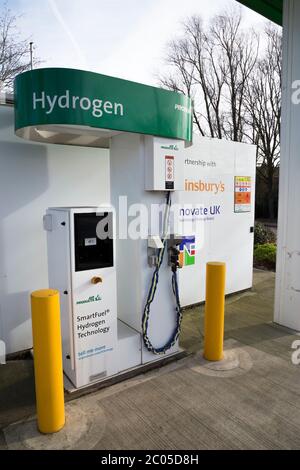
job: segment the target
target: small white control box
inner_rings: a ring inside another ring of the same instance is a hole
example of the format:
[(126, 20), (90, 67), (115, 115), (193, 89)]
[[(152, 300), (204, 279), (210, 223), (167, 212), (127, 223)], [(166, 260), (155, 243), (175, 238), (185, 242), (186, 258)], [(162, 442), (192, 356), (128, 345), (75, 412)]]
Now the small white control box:
[(154, 191), (173, 191), (184, 190), (184, 142), (179, 140), (160, 138), (159, 137), (145, 136), (145, 190)]

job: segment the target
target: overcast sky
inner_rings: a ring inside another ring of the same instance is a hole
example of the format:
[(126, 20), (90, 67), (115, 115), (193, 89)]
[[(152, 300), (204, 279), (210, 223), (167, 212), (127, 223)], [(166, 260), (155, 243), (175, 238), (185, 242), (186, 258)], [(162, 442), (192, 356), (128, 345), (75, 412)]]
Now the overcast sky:
[[(18, 21), (22, 36), (31, 37), (35, 44), (36, 55), (45, 61), (42, 66), (56, 66), (80, 68), (149, 84), (156, 84), (155, 73), (161, 70), (166, 43), (180, 32), (180, 22), (189, 15), (200, 14), (206, 19), (225, 8), (238, 4), (235, 0), (9, 0), (8, 5), (15, 12), (24, 16)], [(263, 25), (265, 19), (242, 6), (246, 24), (260, 29)]]

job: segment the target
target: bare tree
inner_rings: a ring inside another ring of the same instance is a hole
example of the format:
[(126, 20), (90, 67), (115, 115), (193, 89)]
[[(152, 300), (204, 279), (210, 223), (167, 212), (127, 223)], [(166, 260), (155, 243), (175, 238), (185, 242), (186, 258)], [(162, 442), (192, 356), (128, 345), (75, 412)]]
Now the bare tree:
[(17, 18), (5, 4), (0, 14), (0, 92), (5, 90), (10, 91), (12, 88), (13, 81), (16, 75), (30, 68), (29, 47), (29, 40), (22, 40), (19, 35), (17, 28)]
[(280, 134), (281, 112), (281, 83), (282, 61), (282, 38), (277, 28), (269, 24), (265, 31), (267, 39), (267, 46), (265, 51), (263, 57), (258, 60), (253, 73), (247, 83), (247, 96), (245, 102), (248, 118), (248, 127), (251, 133), (248, 137), (257, 145), (258, 149), (257, 172), (266, 185), (268, 197), (269, 217), (273, 219), (275, 217), (274, 204), (274, 183), (275, 177), (280, 160)]
[(219, 47), (221, 56), (220, 67), (222, 68), (225, 82), (225, 100), (228, 93), (228, 105), (229, 109), (224, 124), (224, 136), (234, 141), (242, 141), (244, 138), (245, 111), (244, 102), (247, 88), (247, 84), (257, 61), (259, 44), (257, 35), (252, 31), (245, 33), (242, 29), (241, 25), (242, 21), (241, 10), (235, 12), (230, 12), (217, 16), (214, 21), (211, 28), (211, 34), (215, 44)]
[(209, 26), (205, 28), (200, 16), (193, 16), (183, 24), (184, 37), (169, 44), (166, 61), (171, 71), (167, 76), (160, 78), (160, 83), (168, 88), (184, 92), (193, 98), (195, 104), (194, 111), (194, 121), (201, 134), (219, 138), (226, 138), (236, 141), (241, 141), (244, 137), (244, 117), (245, 109), (243, 105), (246, 92), (246, 85), (256, 63), (258, 52), (258, 36), (252, 31), (245, 33), (242, 28), (241, 9), (236, 9), (213, 17)]

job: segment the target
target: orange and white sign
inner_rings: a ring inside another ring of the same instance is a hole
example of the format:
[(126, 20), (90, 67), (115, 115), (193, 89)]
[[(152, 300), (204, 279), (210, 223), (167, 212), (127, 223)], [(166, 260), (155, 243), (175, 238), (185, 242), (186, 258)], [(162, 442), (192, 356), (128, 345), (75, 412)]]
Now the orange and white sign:
[(251, 182), (251, 176), (235, 176), (235, 189), (234, 212), (238, 213), (251, 212), (251, 189), (252, 191)]

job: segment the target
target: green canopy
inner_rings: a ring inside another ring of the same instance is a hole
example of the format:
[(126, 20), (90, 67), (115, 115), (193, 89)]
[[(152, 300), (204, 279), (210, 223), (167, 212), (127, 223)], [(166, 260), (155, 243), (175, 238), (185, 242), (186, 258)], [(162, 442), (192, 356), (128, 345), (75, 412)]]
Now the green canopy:
[(278, 25), (282, 25), (283, 5), (283, 0), (236, 0), (240, 3), (248, 7), (264, 16), (268, 19), (278, 24)]

